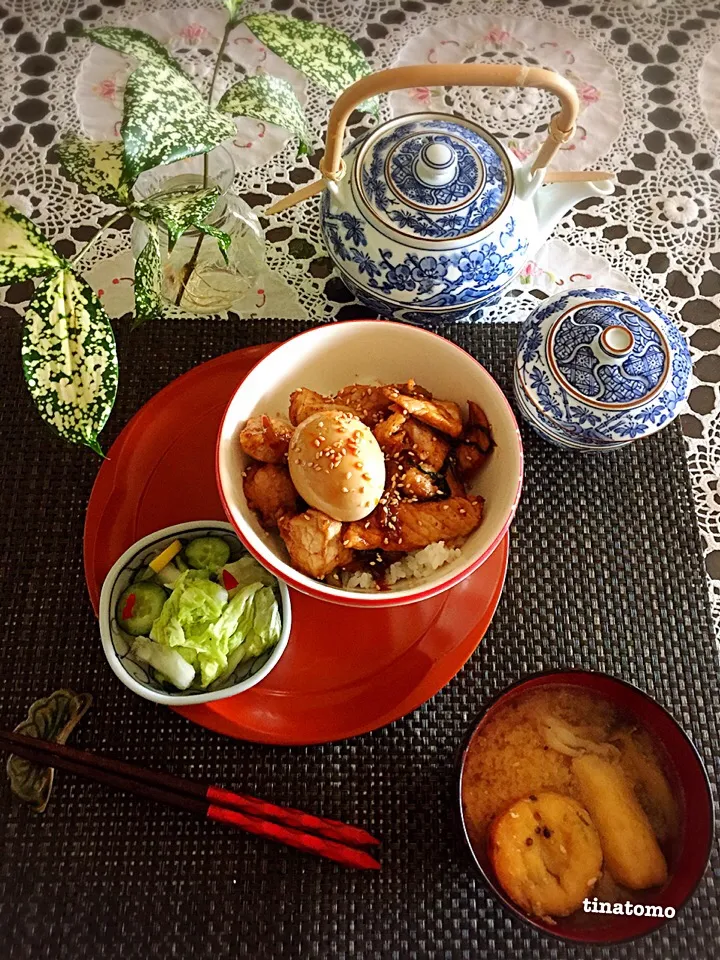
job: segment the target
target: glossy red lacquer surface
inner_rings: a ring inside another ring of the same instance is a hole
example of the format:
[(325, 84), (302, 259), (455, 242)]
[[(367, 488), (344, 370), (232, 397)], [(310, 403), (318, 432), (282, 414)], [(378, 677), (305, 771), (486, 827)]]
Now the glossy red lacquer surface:
[[(466, 580), (443, 594), (407, 607), (367, 610), (326, 603), (291, 589), (293, 624), (289, 645), (279, 664), (263, 682), (238, 696), (198, 706), (177, 708), (186, 718), (229, 736), (275, 744), (306, 744), (346, 738), (380, 727), (414, 710), (443, 687), (470, 657), (487, 629), (499, 599), (507, 566), (508, 542), (507, 534), (486, 562)], [(237, 351), (196, 367), (157, 394), (132, 418), (115, 443), (99, 472), (88, 507), (85, 532), (85, 570), (90, 596), (96, 610), (102, 581), (117, 557), (141, 536), (184, 520), (225, 519), (215, 480), (215, 448), (219, 425), (230, 396), (250, 369), (274, 346), (265, 345)]]

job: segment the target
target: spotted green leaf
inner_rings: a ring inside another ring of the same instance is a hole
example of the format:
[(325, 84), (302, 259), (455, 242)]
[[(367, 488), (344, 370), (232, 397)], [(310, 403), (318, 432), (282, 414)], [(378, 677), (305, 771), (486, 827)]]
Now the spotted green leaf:
[[(362, 50), (357, 43), (342, 33), (323, 23), (301, 20), (279, 14), (262, 13), (248, 15), (242, 21), (260, 41), (294, 68), (303, 73), (334, 96), (338, 95), (355, 81), (371, 72), (371, 68)], [(377, 101), (369, 101), (364, 107), (377, 113)]]
[(180, 66), (170, 55), (166, 48), (152, 36), (139, 29), (124, 27), (109, 26), (90, 29), (85, 31), (85, 35), (91, 40), (119, 53), (133, 57), (140, 63), (166, 63), (181, 72)]
[(133, 182), (141, 172), (156, 166), (207, 152), (222, 141), (235, 136), (236, 128), (231, 118), (208, 106), (197, 89), (185, 74), (179, 73), (168, 64), (148, 62), (138, 67), (128, 78), (124, 96), (124, 114), (121, 131), (125, 148), (124, 165), (126, 182)]
[(176, 191), (155, 195), (134, 208), (140, 217), (156, 222), (161, 221), (165, 224), (168, 234), (168, 250), (172, 251), (179, 237), (190, 227), (199, 225), (214, 210), (220, 191), (218, 187)]
[(198, 229), (205, 234), (214, 237), (217, 241), (221, 253), (227, 265), (229, 261), (228, 256), (228, 252), (232, 242), (231, 236), (218, 228), (211, 225), (201, 223), (197, 225)]
[(0, 200), (0, 286), (24, 280), (34, 276), (42, 276), (60, 269), (66, 263), (55, 251), (35, 224), (13, 207)]
[(135, 320), (133, 324), (133, 329), (141, 326), (149, 320), (160, 317), (162, 313), (161, 284), (161, 255), (158, 231), (156, 223), (149, 223), (148, 228), (148, 238), (144, 248), (137, 257), (134, 276), (135, 304)]
[(234, 25), (238, 23), (240, 18), (240, 10), (242, 6), (243, 0), (223, 0), (225, 6), (228, 11), (229, 17), (229, 22)]
[(299, 140), (301, 155), (309, 151), (310, 134), (303, 109), (290, 83), (280, 78), (260, 74), (246, 78), (228, 89), (217, 104), (217, 109), (233, 116), (245, 116), (284, 127), (291, 131)]
[(59, 145), (60, 160), (68, 177), (86, 191), (96, 195), (106, 202), (125, 207), (129, 200), (127, 185), (122, 183), (123, 167), (123, 144), (121, 140), (109, 141), (93, 141), (75, 134), (68, 134), (61, 141)]
[(110, 322), (99, 300), (84, 280), (65, 267), (43, 282), (26, 311), (22, 342), (23, 369), (30, 392), (43, 419), (69, 442), (85, 444), (102, 455), (97, 436), (111, 412), (117, 389), (118, 371), (115, 341)]

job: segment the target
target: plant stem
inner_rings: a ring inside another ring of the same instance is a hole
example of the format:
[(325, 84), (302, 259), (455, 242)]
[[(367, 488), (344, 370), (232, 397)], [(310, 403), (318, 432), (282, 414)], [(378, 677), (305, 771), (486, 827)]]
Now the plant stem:
[[(200, 233), (191, 257), (183, 269), (180, 281), (180, 287), (175, 302), (175, 306), (180, 306), (186, 290), (187, 284), (195, 269), (204, 239), (206, 234)], [(221, 62), (234, 25), (229, 19), (225, 25), (211, 79), (207, 101), (209, 107), (212, 107), (214, 92)], [(203, 188), (208, 188), (209, 170), (208, 153), (204, 153), (203, 158)]]
[(73, 265), (77, 263), (106, 231), (116, 222), (128, 214), (127, 210), (123, 209), (107, 221), (80, 250), (70, 261)]

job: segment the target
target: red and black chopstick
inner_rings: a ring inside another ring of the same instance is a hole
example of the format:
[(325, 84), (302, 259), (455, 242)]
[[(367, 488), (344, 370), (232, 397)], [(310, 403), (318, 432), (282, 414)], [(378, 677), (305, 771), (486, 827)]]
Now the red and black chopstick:
[(364, 829), (286, 807), (282, 807), (252, 796), (235, 793), (216, 786), (204, 784), (165, 772), (152, 770), (68, 746), (0, 730), (0, 746), (34, 763), (60, 768), (77, 775), (166, 804), (190, 811), (202, 817), (230, 824), (251, 833), (330, 859), (348, 866), (364, 869), (379, 869), (380, 863), (359, 847), (378, 844), (377, 840)]

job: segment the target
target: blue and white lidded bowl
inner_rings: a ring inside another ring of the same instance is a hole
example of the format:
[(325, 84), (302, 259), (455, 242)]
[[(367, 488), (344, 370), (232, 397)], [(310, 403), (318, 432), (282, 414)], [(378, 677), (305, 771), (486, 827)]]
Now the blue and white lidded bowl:
[(572, 290), (554, 295), (533, 310), (521, 326), (514, 372), (514, 392), (521, 413), (538, 434), (557, 445), (581, 451), (611, 450), (658, 431), (679, 415), (688, 394), (692, 364), (688, 345), (677, 326), (665, 315), (637, 296), (606, 288)]

